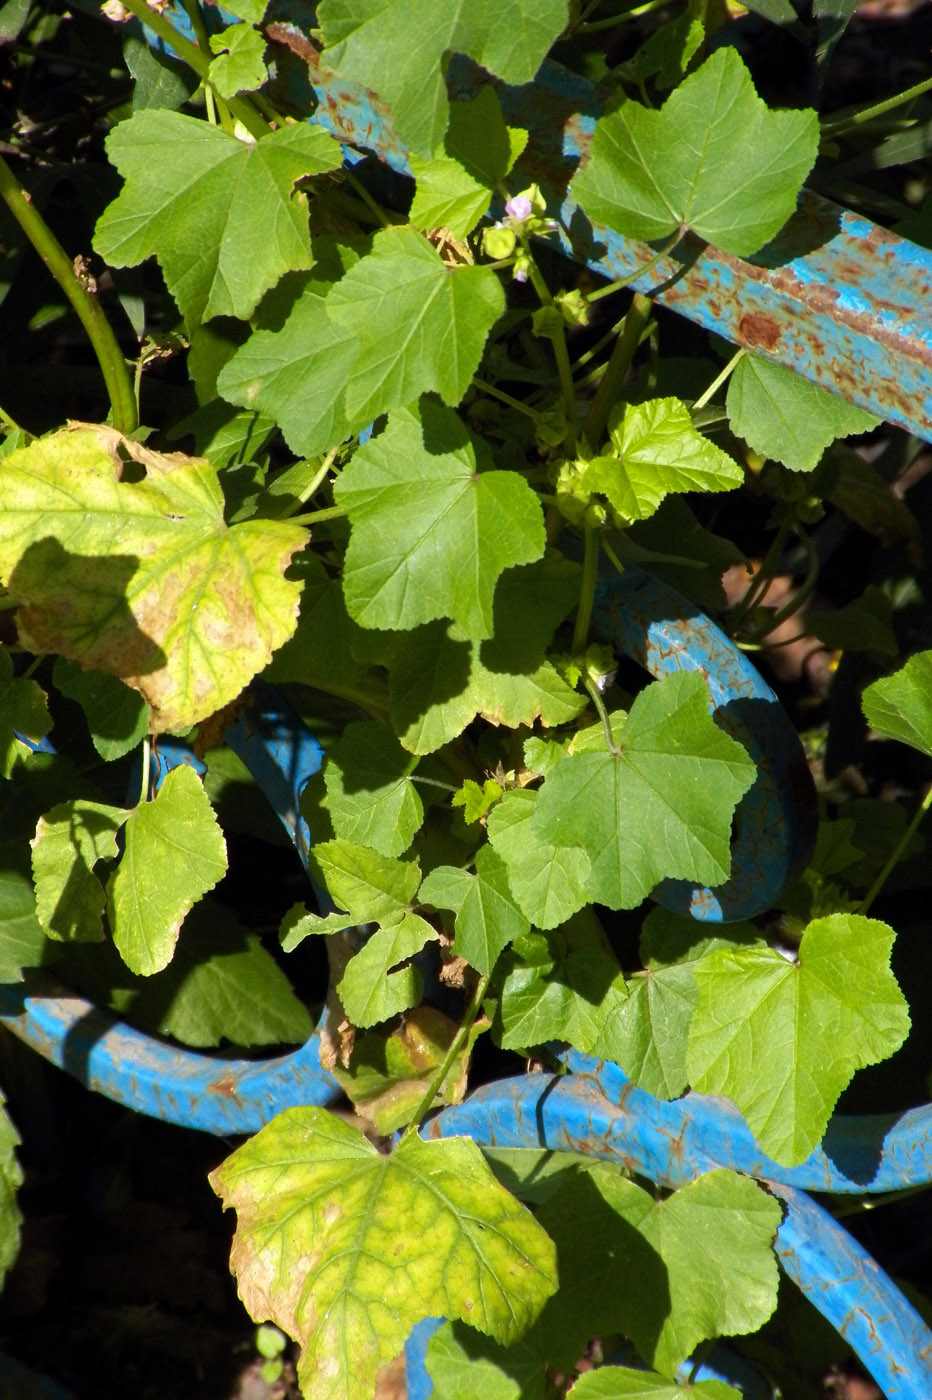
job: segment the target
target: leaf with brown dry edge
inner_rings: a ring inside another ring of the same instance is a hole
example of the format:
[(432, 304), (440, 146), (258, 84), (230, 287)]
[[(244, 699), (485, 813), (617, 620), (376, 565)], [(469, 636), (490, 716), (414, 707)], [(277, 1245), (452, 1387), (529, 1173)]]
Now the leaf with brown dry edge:
[(223, 514), (223, 498), (215, 470), (205, 460), (153, 451), (105, 426), (74, 424), (13, 453), (0, 464), (0, 578), (21, 603), (17, 617), (22, 641), (35, 650), (60, 654), (91, 668), (116, 676), (141, 693), (151, 708), (149, 730), (181, 732), (233, 700), (291, 635), (296, 623), (300, 584), (284, 577), (293, 555), (306, 543), (306, 531), (285, 521), (254, 520), (227, 526)]
[(302, 1344), (298, 1376), (303, 1393), (317, 1400), (371, 1400), (378, 1368), (400, 1352), (413, 1325), (426, 1316), (455, 1316), (504, 1343), (518, 1340), (557, 1286), (553, 1245), (531, 1214), (495, 1180), (478, 1147), (465, 1137), (426, 1142), (414, 1134), (384, 1157), (360, 1132), (320, 1107), (301, 1107), (284, 1111), (226, 1160), (209, 1178), (226, 1206), (236, 1208), (238, 1221), (231, 1259), (244, 1303), (255, 1320), (270, 1319)]

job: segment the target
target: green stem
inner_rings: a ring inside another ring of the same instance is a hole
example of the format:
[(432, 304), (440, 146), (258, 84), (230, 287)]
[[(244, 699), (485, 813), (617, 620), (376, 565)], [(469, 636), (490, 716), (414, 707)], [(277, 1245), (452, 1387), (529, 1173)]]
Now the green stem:
[(920, 805), (870, 889), (858, 907), (856, 913), (865, 915), (880, 892), (909, 842), (912, 838), (932, 803), (932, 786), (930, 786)]
[(309, 526), (331, 520), (345, 517), (347, 513), (345, 508), (334, 506), (299, 515), (295, 515), (291, 517), (292, 522), (304, 526)]
[(600, 288), (586, 296), (586, 302), (590, 304), (623, 288), (648, 273), (672, 252), (682, 237), (682, 231), (678, 228), (663, 245), (651, 258), (628, 274)]
[(16, 421), (0, 406), (0, 428), (10, 432), (18, 432), (23, 434), (27, 437), (31, 436)]
[(607, 745), (610, 753), (618, 755), (620, 751), (614, 741), (610, 718), (602, 698), (595, 683), (587, 677), (584, 682), (585, 688), (596, 709), (603, 727)]
[(797, 528), (796, 533), (806, 552), (808, 560), (807, 574), (801, 586), (783, 606), (765, 624), (766, 630), (758, 629), (757, 634), (749, 637), (748, 641), (763, 641), (767, 635), (799, 610), (811, 595), (817, 583), (820, 567), (818, 554), (809, 536), (803, 531)]
[(730, 377), (740, 360), (748, 353), (746, 349), (740, 348), (698, 399), (693, 403), (693, 413), (704, 408), (721, 385)]
[(587, 22), (582, 22), (577, 28), (576, 32), (586, 34), (594, 33), (605, 30), (651, 13), (666, 7), (668, 0), (649, 0), (643, 4), (615, 16)]
[[(576, 402), (571, 363), (566, 342), (565, 331), (562, 325), (558, 333), (550, 337), (558, 372), (567, 426), (567, 433), (564, 443), (568, 455), (573, 456), (576, 450)], [(521, 233), (521, 243), (528, 260), (530, 279), (542, 306), (554, 307), (554, 300), (531, 253), (527, 238)]]
[(508, 406), (528, 416), (536, 423), (540, 422), (541, 415), (526, 404), (516, 399), (510, 395), (476, 376), (472, 376), (472, 385), (479, 390), (497, 399)]
[(624, 381), (652, 311), (652, 304), (649, 298), (641, 293), (635, 293), (597, 391), (591, 403), (583, 428), (583, 438), (594, 450), (602, 436), (610, 411), (619, 398)]
[(75, 271), (74, 264), (34, 206), (29, 195), (22, 189), (5, 160), (0, 156), (0, 196), (71, 304), (89, 338), (101, 369), (110, 403), (113, 425), (124, 434), (132, 433), (138, 424), (135, 396), (127, 365), (113, 330), (95, 298)]
[(455, 794), (460, 790), (455, 785), (449, 784), (440, 780), (417, 774), (413, 774), (409, 776), (409, 781), (415, 784), (430, 786)]
[[(180, 34), (165, 16), (153, 9), (143, 0), (125, 0), (125, 7), (146, 27), (173, 49), (180, 59), (192, 69), (203, 82), (209, 82), (210, 56)], [(226, 99), (226, 106), (231, 113), (252, 136), (258, 139), (267, 134), (268, 126), (249, 99), (239, 96)]]
[(352, 187), (356, 194), (364, 203), (381, 226), (387, 228), (392, 226), (392, 221), (381, 207), (368, 191), (365, 186), (345, 165), (342, 170), (343, 179)]
[(326, 479), (331, 469), (339, 451), (339, 447), (334, 447), (327, 453), (314, 477), (302, 493), (282, 515), (282, 519), (292, 518), (306, 501), (312, 498)]
[(571, 650), (573, 657), (581, 656), (587, 644), (597, 579), (599, 550), (599, 535), (596, 528), (586, 525), (584, 536), (584, 555), (579, 607), (577, 611)]
[(148, 801), (151, 751), (151, 740), (147, 735), (142, 742), (141, 786), (139, 802), (143, 804)]
[(729, 614), (729, 627), (733, 636), (737, 626), (741, 623), (765, 592), (773, 576), (773, 568), (783, 549), (787, 535), (793, 523), (792, 514), (788, 513), (780, 523), (777, 532), (747, 590), (744, 597)]
[(821, 128), (822, 136), (837, 136), (843, 134), (876, 117), (883, 115), (899, 106), (911, 101), (932, 89), (932, 76), (897, 95), (891, 97), (851, 115), (823, 124)]
[(430, 1111), (438, 1095), (442, 1090), (447, 1077), (471, 1030), (490, 982), (490, 975), (480, 977), (460, 1024), (440, 1067), (402, 1135), (401, 1142), (415, 1132), (426, 1114)]

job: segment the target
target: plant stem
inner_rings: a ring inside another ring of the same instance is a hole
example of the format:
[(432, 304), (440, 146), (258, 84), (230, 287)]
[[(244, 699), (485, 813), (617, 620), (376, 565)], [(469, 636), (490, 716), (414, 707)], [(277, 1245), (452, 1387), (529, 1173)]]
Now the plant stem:
[(590, 304), (612, 293), (625, 287), (649, 272), (676, 247), (682, 236), (681, 230), (678, 228), (663, 245), (650, 259), (627, 274), (587, 295), (585, 301)]
[(75, 311), (90, 340), (101, 370), (109, 399), (113, 425), (124, 434), (132, 433), (138, 424), (135, 396), (126, 362), (113, 330), (96, 300), (76, 272), (74, 264), (16, 179), (6, 161), (0, 156), (0, 195)]
[(897, 94), (851, 115), (823, 124), (820, 131), (823, 137), (841, 135), (878, 116), (883, 115), (899, 106), (911, 101), (932, 89), (932, 76)]
[[(210, 57), (189, 40), (179, 33), (165, 16), (153, 9), (143, 0), (125, 0), (125, 7), (160, 39), (174, 50), (178, 57), (190, 67), (204, 83), (209, 82)], [(254, 138), (258, 139), (267, 134), (268, 126), (251, 101), (241, 95), (225, 100), (228, 110)]]
[(620, 751), (615, 743), (610, 718), (601, 695), (595, 683), (587, 677), (584, 682), (586, 690), (596, 709), (603, 727), (607, 745), (610, 753), (618, 755)]
[(584, 535), (584, 555), (579, 607), (578, 605), (571, 650), (573, 656), (580, 656), (586, 647), (591, 619), (598, 569), (599, 547), (599, 535), (596, 528), (586, 525)]
[(541, 415), (536, 411), (510, 395), (476, 376), (472, 376), (472, 385), (479, 390), (497, 399), (512, 408), (528, 416), (536, 423), (540, 421)]
[(789, 617), (793, 616), (812, 594), (818, 579), (820, 564), (818, 553), (809, 536), (797, 527), (796, 532), (808, 556), (808, 565), (806, 577), (800, 587), (791, 597), (764, 625), (766, 629), (758, 628), (756, 633), (746, 639), (751, 642), (763, 641), (765, 637)]
[(290, 517), (293, 523), (309, 526), (330, 520), (346, 517), (346, 509), (338, 506), (334, 506)]
[(31, 436), (16, 421), (0, 406), (0, 428), (8, 432), (17, 432), (22, 433), (27, 437)]
[[(570, 360), (566, 342), (565, 329), (561, 326), (559, 333), (550, 338), (554, 353), (560, 382), (567, 427), (565, 445), (568, 456), (575, 454), (577, 433), (576, 422), (576, 401)], [(554, 307), (554, 300), (531, 253), (527, 239), (522, 232), (521, 239), (522, 247), (527, 256), (531, 281), (538, 298), (543, 306)]]
[(691, 411), (695, 412), (705, 407), (719, 387), (730, 377), (740, 360), (749, 352), (744, 348), (740, 348), (730, 360), (698, 399), (693, 404)]
[(293, 518), (302, 505), (314, 496), (328, 475), (339, 452), (340, 447), (334, 447), (327, 453), (314, 477), (302, 494), (280, 518), (284, 519)]
[(621, 389), (639, 343), (652, 311), (652, 304), (649, 298), (641, 293), (635, 293), (597, 391), (591, 403), (583, 428), (583, 438), (593, 451), (596, 447), (604, 430), (610, 412), (621, 393)]
[(932, 804), (932, 786), (931, 784), (920, 805), (870, 889), (857, 908), (856, 913), (865, 915), (883, 887), (906, 847)]
[(460, 1024), (437, 1073), (432, 1080), (427, 1091), (402, 1135), (401, 1142), (415, 1132), (426, 1114), (430, 1110), (443, 1087), (450, 1070), (467, 1039), (489, 985), (490, 975), (480, 977)]
[(151, 739), (147, 736), (143, 739), (141, 768), (142, 768), (140, 797), (139, 801), (142, 805), (148, 800), (151, 748)]

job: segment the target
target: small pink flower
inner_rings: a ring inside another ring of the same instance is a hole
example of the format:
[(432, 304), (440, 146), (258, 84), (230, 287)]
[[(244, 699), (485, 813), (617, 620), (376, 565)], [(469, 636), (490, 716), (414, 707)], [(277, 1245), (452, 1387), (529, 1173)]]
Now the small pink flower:
[(530, 199), (525, 195), (518, 195), (508, 200), (505, 205), (505, 212), (509, 217), (522, 222), (528, 219), (533, 214), (533, 207)]

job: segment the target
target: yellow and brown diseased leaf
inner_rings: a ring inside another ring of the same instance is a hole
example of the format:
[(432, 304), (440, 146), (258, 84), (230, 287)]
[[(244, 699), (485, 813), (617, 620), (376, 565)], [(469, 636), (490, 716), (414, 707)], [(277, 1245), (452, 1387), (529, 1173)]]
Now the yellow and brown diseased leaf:
[(38, 651), (52, 652), (119, 678), (140, 692), (150, 707), (149, 729), (153, 732), (181, 732), (233, 700), (294, 632), (301, 584), (284, 576), (293, 555), (306, 544), (307, 531), (286, 522), (254, 520), (227, 526), (223, 514), (223, 498), (216, 472), (206, 460), (155, 452), (105, 426), (74, 424), (11, 454), (0, 465), (0, 579), (20, 602), (18, 621), (22, 642)]

